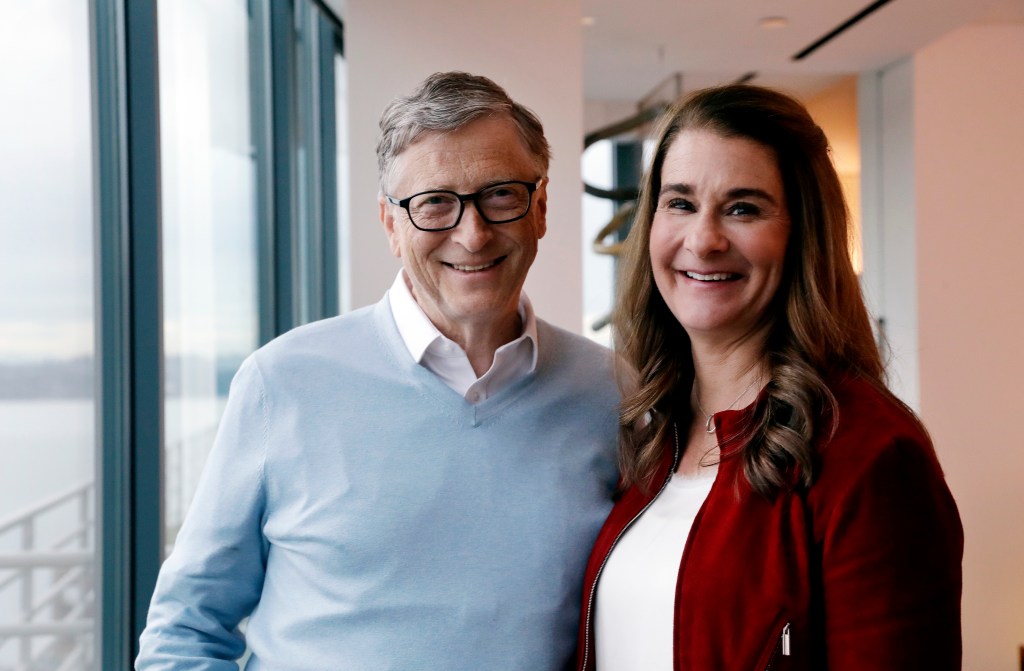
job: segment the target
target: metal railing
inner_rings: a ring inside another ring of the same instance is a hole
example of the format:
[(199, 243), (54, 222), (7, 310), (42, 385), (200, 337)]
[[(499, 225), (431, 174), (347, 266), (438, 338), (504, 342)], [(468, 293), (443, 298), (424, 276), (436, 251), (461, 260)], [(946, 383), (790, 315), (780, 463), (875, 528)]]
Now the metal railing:
[[(0, 520), (0, 671), (82, 671), (95, 669), (97, 605), (96, 590), (97, 574), (95, 502), (95, 483), (89, 479)], [(188, 459), (204, 461), (217, 430), (217, 423), (201, 428), (168, 444), (165, 450), (166, 516), (168, 540), (172, 542), (190, 501), (193, 485), (185, 487), (201, 468), (201, 463), (190, 463)]]
[[(165, 542), (164, 555), (169, 554), (192, 499), (197, 480), (216, 435), (218, 422), (208, 426), (199, 428), (166, 446), (164, 453), (163, 475), (164, 479), (163, 502), (164, 506)], [(197, 454), (202, 456), (196, 461)]]
[(89, 480), (50, 497), (0, 521), (0, 602), (4, 607), (0, 614), (0, 671), (68, 671), (91, 668), (94, 656), (95, 591), (94, 482)]

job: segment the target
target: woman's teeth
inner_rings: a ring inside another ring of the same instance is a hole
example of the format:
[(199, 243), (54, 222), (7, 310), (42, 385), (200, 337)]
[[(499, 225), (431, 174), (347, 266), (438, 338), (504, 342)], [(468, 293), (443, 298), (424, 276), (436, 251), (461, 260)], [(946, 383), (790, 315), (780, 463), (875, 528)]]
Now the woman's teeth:
[(690, 271), (686, 271), (685, 274), (689, 278), (701, 281), (717, 281), (728, 280), (735, 276), (731, 273), (720, 273), (702, 274)]

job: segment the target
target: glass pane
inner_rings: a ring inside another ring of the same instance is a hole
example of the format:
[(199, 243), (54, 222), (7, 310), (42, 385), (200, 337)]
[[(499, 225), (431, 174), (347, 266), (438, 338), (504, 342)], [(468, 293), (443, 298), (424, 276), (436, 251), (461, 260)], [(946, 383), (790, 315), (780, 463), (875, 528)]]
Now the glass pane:
[(161, 119), (165, 379), (165, 536), (169, 550), (184, 518), (219, 422), (231, 377), (243, 358), (258, 345), (258, 315), (256, 199), (256, 166), (252, 141), (249, 78), (249, 20), (246, 1), (167, 0), (158, 5), (161, 91)]
[(306, 323), (322, 317), (322, 273), (321, 178), (319, 145), (320, 121), (319, 82), (318, 61), (319, 36), (316, 10), (310, 0), (299, 0), (294, 4), (295, 18), (294, 92), (297, 108), (295, 123), (295, 217), (296, 245), (295, 262), (298, 323)]
[[(583, 239), (584, 315), (583, 333), (589, 338), (607, 346), (611, 346), (611, 332), (608, 326), (614, 300), (614, 256), (594, 253), (593, 245), (599, 233), (612, 219), (615, 213), (614, 202), (585, 193), (582, 196), (583, 225), (582, 230)], [(608, 140), (601, 140), (588, 148), (583, 154), (581, 160), (581, 169), (584, 182), (599, 188), (608, 189), (613, 187), (614, 144)]]
[(95, 669), (96, 581), (95, 486), (94, 301), (92, 159), (89, 22), (88, 3), (72, 0), (39, 0), (0, 4), (0, 82), (5, 104), (0, 105), (0, 669)]
[(339, 283), (338, 291), (341, 313), (351, 309), (351, 293), (345, 281), (349, 273), (349, 231), (348, 186), (349, 182), (348, 129), (348, 90), (347, 71), (343, 54), (336, 52), (334, 56), (336, 145), (337, 177), (337, 225), (339, 230), (337, 255), (339, 267), (338, 273)]

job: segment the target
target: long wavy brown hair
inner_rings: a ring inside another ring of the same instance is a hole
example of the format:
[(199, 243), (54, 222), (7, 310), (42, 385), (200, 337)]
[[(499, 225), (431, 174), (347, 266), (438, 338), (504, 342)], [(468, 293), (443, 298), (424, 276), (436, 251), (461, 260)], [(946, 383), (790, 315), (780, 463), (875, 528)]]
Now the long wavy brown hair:
[(755, 490), (770, 496), (782, 486), (811, 486), (815, 475), (814, 440), (820, 433), (830, 431), (838, 411), (825, 380), (840, 373), (865, 378), (886, 395), (883, 364), (849, 253), (849, 215), (825, 135), (799, 101), (775, 90), (749, 85), (731, 85), (698, 91), (666, 111), (657, 128), (654, 158), (643, 180), (636, 216), (623, 253), (617, 305), (613, 320), (616, 347), (638, 375), (636, 390), (622, 402), (620, 463), (624, 484), (648, 485), (667, 446), (674, 422), (686, 427), (693, 418), (689, 400), (694, 377), (690, 340), (656, 289), (648, 247), (666, 153), (683, 130), (706, 130), (727, 138), (748, 138), (773, 150), (781, 172), (791, 223), (782, 279), (769, 313), (763, 363), (771, 376), (738, 455), (744, 461), (744, 473)]

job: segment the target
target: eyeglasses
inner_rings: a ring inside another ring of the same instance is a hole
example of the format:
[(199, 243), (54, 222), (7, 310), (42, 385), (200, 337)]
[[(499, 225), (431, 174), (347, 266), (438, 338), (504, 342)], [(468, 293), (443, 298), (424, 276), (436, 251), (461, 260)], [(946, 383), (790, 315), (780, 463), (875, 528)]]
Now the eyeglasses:
[(389, 203), (400, 206), (406, 210), (413, 225), (421, 231), (438, 232), (452, 229), (459, 224), (467, 201), (473, 201), (481, 218), (489, 224), (502, 224), (516, 221), (526, 216), (531, 206), (533, 192), (539, 187), (540, 181), (533, 183), (522, 181), (507, 181), (491, 185), (472, 194), (461, 194), (445, 190), (425, 191), (400, 200), (386, 196)]

